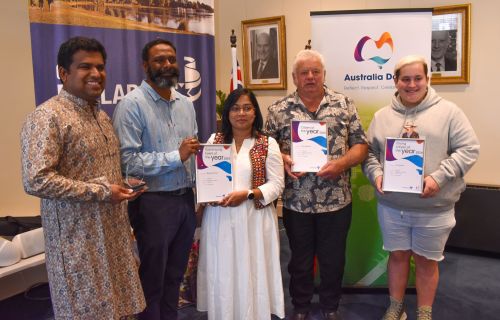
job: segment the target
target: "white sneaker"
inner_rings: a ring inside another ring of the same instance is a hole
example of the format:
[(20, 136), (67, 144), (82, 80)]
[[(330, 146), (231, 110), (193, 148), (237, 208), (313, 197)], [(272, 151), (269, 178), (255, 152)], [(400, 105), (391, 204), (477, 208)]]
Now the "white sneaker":
[(383, 320), (406, 320), (407, 316), (405, 310), (405, 306), (403, 302), (398, 301), (390, 296), (390, 305), (387, 309), (382, 319)]

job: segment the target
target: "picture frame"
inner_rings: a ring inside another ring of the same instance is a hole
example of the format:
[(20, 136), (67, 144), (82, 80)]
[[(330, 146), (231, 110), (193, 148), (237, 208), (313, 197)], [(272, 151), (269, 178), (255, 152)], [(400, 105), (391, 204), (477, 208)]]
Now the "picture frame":
[(285, 20), (285, 16), (276, 16), (274, 17), (264, 18), (242, 21), (244, 83), (245, 87), (254, 90), (279, 90), (287, 88), (286, 44)]
[(425, 139), (419, 138), (408, 138), (386, 137), (384, 154), (383, 169), (382, 191), (413, 193), (420, 194), (423, 190), (425, 158)]
[(462, 5), (443, 6), (433, 8), (432, 23), (431, 66), (431, 84), (466, 84), (470, 83), (470, 56), (471, 16), (471, 4), (460, 4)]

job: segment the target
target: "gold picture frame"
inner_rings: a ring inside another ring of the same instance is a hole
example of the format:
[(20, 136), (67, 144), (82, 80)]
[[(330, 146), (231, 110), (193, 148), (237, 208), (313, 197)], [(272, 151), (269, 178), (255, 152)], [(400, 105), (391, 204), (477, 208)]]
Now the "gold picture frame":
[(277, 16), (273, 17), (256, 19), (242, 21), (243, 57), (244, 79), (245, 87), (254, 90), (277, 90), (286, 89), (287, 83), (286, 46), (285, 41), (286, 37), (285, 28), (285, 16)]
[(437, 7), (433, 8), (432, 25), (432, 34), (431, 63), (430, 68), (432, 73), (431, 84), (466, 84), (470, 83), (470, 46), (471, 24), (471, 4), (456, 5)]

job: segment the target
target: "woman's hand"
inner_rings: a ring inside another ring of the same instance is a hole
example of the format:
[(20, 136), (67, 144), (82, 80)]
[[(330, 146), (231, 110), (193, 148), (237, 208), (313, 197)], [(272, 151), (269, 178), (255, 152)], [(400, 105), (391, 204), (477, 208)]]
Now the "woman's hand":
[(247, 200), (248, 191), (246, 190), (242, 190), (244, 191), (234, 191), (230, 193), (219, 202), (219, 205), (223, 207), (234, 207), (238, 206), (246, 200)]

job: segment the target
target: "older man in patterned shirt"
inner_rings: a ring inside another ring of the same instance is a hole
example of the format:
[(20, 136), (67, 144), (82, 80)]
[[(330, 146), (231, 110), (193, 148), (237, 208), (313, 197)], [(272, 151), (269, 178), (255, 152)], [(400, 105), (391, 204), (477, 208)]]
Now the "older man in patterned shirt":
[[(324, 86), (325, 74), (324, 58), (318, 52), (311, 50), (302, 50), (297, 54), (293, 66), (293, 80), (298, 90), (270, 106), (266, 126), (267, 133), (279, 142), (287, 174), (283, 199), (283, 218), (291, 250), (291, 258), (288, 268), (291, 278), (289, 290), (294, 308), (292, 319), (307, 319), (314, 290), (313, 273), (314, 256), (318, 258), (321, 280), (318, 292), (323, 315), (325, 319), (339, 319), (338, 308), (341, 296), (341, 287), (345, 261), (346, 240), (352, 216), (350, 176), (350, 168), (362, 162), (367, 157), (367, 147), (366, 138), (355, 105), (351, 99)], [(291, 171), (292, 160), (290, 156), (291, 119), (306, 120), (320, 120), (327, 121), (329, 161), (316, 173), (300, 173)]]
[(105, 68), (106, 54), (103, 46), (96, 40), (83, 37), (74, 37), (62, 44), (58, 54), (58, 72), (63, 85), (61, 92), (36, 108), (27, 118), (21, 133), (23, 182), (26, 192), (41, 198), (41, 214), (45, 240), (46, 263), (55, 319), (118, 319), (138, 313), (144, 309), (145, 303), (136, 263), (132, 253), (132, 245), (130, 227), (124, 200), (132, 200), (140, 194), (122, 186), (119, 145), (109, 118), (99, 107), (98, 100), (104, 88), (106, 76)]

